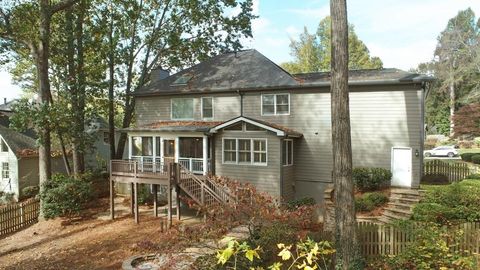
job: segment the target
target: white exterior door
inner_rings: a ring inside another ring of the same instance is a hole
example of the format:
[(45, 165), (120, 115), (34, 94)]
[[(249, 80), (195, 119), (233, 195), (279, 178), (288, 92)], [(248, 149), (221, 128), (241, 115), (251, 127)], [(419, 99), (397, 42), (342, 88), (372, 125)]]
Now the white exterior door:
[(409, 187), (413, 186), (412, 185), (412, 148), (392, 148), (392, 175), (391, 186)]

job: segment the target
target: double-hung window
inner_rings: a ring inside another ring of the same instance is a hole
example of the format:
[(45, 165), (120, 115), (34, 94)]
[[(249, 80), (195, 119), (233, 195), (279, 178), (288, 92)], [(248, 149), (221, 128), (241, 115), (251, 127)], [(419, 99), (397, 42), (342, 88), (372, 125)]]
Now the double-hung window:
[(194, 99), (192, 98), (175, 98), (171, 100), (171, 119), (174, 120), (192, 120), (194, 117)]
[(228, 138), (223, 140), (223, 162), (231, 164), (242, 164), (263, 165), (267, 164), (267, 139), (237, 139), (239, 138), (232, 139)]
[(282, 153), (282, 161), (284, 166), (294, 165), (293, 164), (293, 140), (292, 140), (286, 139), (288, 140), (284, 140), (283, 143), (282, 148), (283, 146)]
[(201, 101), (202, 109), (202, 118), (205, 119), (210, 119), (214, 117), (213, 106), (213, 97), (202, 97)]
[(266, 95), (262, 95), (262, 115), (288, 115), (290, 112), (290, 95), (288, 94), (264, 94)]
[(224, 159), (224, 163), (237, 163), (237, 157), (236, 159), (237, 154), (237, 150), (236, 139), (224, 139), (223, 142)]
[(9, 163), (7, 162), (2, 162), (2, 177), (3, 179), (7, 179), (10, 178), (9, 169)]

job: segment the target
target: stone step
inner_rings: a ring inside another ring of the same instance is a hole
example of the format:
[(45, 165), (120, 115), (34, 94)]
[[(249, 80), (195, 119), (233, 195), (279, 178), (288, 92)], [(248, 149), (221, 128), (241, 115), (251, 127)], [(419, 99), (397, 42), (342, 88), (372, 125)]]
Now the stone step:
[(388, 224), (396, 220), (397, 219), (393, 219), (387, 216), (381, 216), (378, 218), (378, 222), (382, 224)]
[(390, 190), (391, 194), (397, 194), (414, 195), (419, 195), (419, 190), (417, 189), (397, 188), (393, 188)]
[(383, 213), (383, 215), (394, 218), (401, 219), (406, 219), (410, 218), (411, 214), (411, 211), (407, 211), (393, 208), (386, 208)]
[(391, 202), (393, 202), (410, 203), (414, 204), (419, 202), (421, 199), (421, 197), (419, 196), (401, 195), (392, 195), (389, 197)]
[(413, 206), (413, 204), (397, 202), (390, 202), (387, 204), (389, 207), (390, 208), (394, 208), (399, 209), (406, 210), (410, 211)]

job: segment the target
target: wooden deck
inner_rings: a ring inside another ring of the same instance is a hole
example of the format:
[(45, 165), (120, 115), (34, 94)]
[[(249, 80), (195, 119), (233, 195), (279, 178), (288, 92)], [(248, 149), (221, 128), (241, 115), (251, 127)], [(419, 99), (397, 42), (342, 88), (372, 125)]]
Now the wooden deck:
[(159, 162), (141, 162), (134, 160), (112, 160), (111, 166), (111, 170), (110, 179), (115, 182), (126, 183), (156, 184), (161, 185), (168, 185), (170, 176), (168, 170), (168, 164), (163, 164)]

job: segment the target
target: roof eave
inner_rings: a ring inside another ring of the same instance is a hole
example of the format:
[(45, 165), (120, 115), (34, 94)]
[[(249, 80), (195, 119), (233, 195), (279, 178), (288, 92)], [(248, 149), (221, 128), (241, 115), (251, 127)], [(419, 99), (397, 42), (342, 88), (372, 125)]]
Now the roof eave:
[[(308, 89), (324, 87), (330, 87), (330, 82), (324, 82), (320, 83), (304, 84), (294, 85), (272, 86), (259, 87), (241, 88), (211, 88), (207, 89), (207, 88), (199, 90), (193, 89), (188, 91), (176, 90), (172, 91), (150, 92), (137, 92), (131, 93), (132, 96), (139, 97), (157, 96), (170, 95), (184, 95), (202, 93), (220, 93), (235, 92), (239, 91), (243, 92), (256, 91), (281, 90), (300, 89)], [(430, 82), (435, 80), (435, 78), (427, 76), (419, 76), (412, 79), (405, 80), (399, 79), (373, 80), (361, 80), (349, 81), (349, 86), (357, 86), (380, 85), (390, 85), (413, 84), (424, 82)]]

